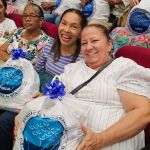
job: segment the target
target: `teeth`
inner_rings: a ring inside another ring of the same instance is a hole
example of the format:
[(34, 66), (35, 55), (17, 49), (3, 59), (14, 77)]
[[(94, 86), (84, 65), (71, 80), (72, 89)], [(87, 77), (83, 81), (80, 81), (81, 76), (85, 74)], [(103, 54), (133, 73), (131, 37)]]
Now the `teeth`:
[(89, 52), (88, 55), (95, 55), (97, 53), (95, 52)]
[(64, 38), (69, 39), (71, 37), (64, 35), (61, 36)]

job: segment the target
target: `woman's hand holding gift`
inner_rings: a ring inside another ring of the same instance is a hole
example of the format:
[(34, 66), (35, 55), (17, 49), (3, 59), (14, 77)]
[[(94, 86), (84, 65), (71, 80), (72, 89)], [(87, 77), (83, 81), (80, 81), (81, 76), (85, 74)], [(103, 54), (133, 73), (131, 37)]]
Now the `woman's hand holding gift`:
[(103, 143), (103, 139), (101, 134), (100, 133), (96, 133), (92, 131), (92, 130), (86, 127), (82, 124), (81, 123), (81, 127), (84, 134), (84, 137), (82, 141), (79, 145), (77, 149), (78, 150), (98, 150), (102, 147)]

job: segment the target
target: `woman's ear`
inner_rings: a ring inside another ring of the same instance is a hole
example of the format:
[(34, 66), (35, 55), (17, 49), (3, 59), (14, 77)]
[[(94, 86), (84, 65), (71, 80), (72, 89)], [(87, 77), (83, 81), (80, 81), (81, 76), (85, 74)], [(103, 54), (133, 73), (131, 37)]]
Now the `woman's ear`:
[(108, 50), (110, 53), (113, 47), (113, 43), (111, 39), (108, 41)]
[(44, 18), (43, 17), (40, 17), (40, 27), (42, 27), (42, 22), (43, 24)]

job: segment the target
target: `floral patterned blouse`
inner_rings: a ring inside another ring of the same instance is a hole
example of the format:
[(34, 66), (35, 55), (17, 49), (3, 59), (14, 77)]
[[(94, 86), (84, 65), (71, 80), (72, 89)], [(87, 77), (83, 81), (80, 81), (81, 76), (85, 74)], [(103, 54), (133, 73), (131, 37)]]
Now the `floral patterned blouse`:
[(26, 54), (26, 59), (27, 59), (32, 62), (35, 62), (37, 56), (40, 51), (45, 45), (50, 39), (51, 41), (51, 37), (50, 37), (47, 35), (41, 30), (41, 34), (38, 38), (33, 41), (31, 41), (27, 40), (22, 37), (22, 33), (26, 30), (22, 28), (18, 28), (14, 33), (13, 35), (8, 38), (9, 48), (8, 46), (7, 52), (10, 54), (12, 50), (13, 49), (18, 48), (22, 48), (23, 50)]

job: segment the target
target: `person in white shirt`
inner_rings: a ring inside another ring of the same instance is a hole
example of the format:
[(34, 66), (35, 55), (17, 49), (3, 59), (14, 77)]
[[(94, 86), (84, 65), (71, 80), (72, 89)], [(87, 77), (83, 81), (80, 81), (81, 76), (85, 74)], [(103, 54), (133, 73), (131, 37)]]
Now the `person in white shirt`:
[(7, 40), (7, 37), (15, 31), (16, 28), (17, 30), (17, 27), (14, 21), (6, 17), (6, 14), (7, 4), (5, 0), (0, 0), (0, 45), (4, 44)]
[(50, 18), (51, 14), (51, 13), (55, 6), (56, 2), (56, 0), (41, 0), (43, 1), (39, 0), (28, 0), (30, 4), (31, 3), (34, 3), (42, 7), (44, 14), (44, 20), (47, 20), (45, 21), (51, 22), (51, 18), (50, 20), (51, 16)]
[(100, 23), (104, 25), (105, 27), (110, 28), (111, 26), (110, 22), (109, 24), (110, 18), (110, 14), (112, 14), (118, 18), (120, 18), (124, 13), (125, 12), (130, 8), (130, 0), (83, 0), (81, 4), (82, 8), (82, 11), (87, 14), (88, 19), (89, 23)]

